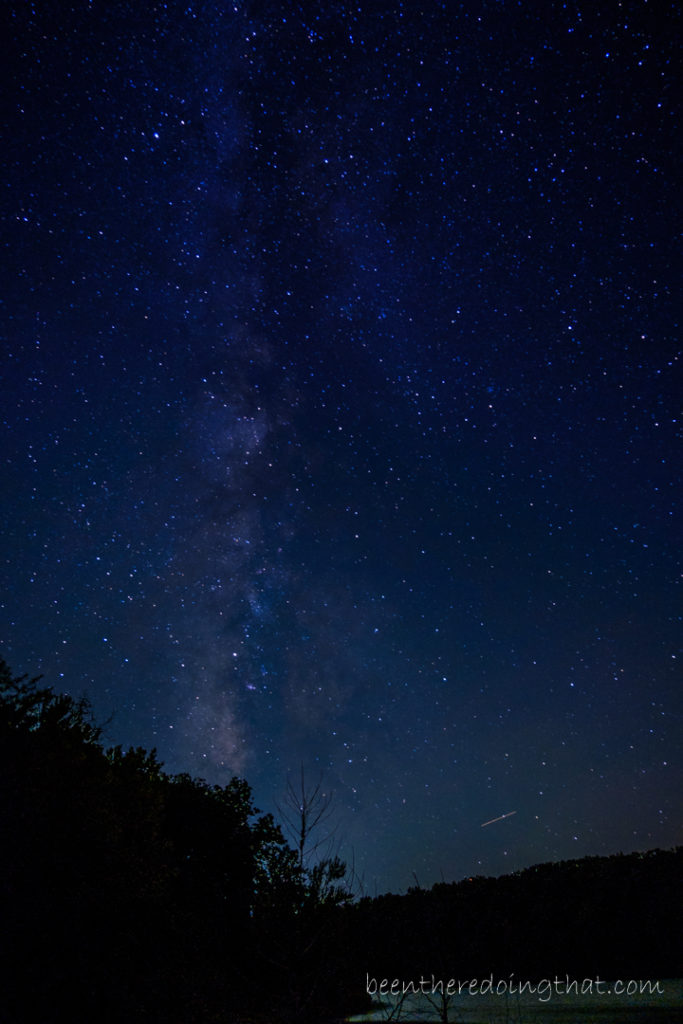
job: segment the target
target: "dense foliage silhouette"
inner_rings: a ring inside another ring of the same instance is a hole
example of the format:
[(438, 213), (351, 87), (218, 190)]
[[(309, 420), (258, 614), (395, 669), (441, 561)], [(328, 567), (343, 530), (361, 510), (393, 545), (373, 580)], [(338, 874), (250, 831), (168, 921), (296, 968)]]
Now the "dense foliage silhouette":
[(87, 702), (55, 693), (38, 679), (16, 678), (0, 659), (0, 912), (6, 943), (0, 965), (3, 1023), (72, 1021), (252, 1024), (333, 1021), (367, 1004), (366, 975), (382, 978), (517, 976), (523, 978), (563, 976), (616, 978), (679, 976), (682, 964), (679, 925), (683, 848), (543, 864), (500, 878), (480, 878), (352, 901), (343, 862), (335, 856), (306, 857), (306, 843), (320, 811), (319, 790), (302, 788), (288, 810), (303, 809), (293, 850), (273, 817), (256, 811), (248, 783), (235, 777), (222, 788), (185, 774), (167, 775), (153, 750), (105, 748)]
[(672, 850), (658, 850), (541, 864), (498, 878), (474, 877), (455, 883), (438, 883), (430, 891), (415, 887), (403, 895), (389, 894), (361, 901), (349, 910), (354, 917), (350, 929), (357, 938), (355, 948), (372, 976), (412, 979), (421, 975), (461, 979), (485, 977), (535, 979), (560, 977), (617, 979), (681, 977), (683, 963), (679, 910), (683, 903), (683, 846)]
[(188, 1022), (327, 1019), (329, 1006), (344, 1006), (342, 972), (328, 968), (328, 930), (335, 904), (317, 898), (319, 865), (304, 871), (272, 816), (257, 813), (248, 783), (235, 777), (223, 788), (186, 775), (166, 775), (152, 750), (103, 749), (100, 728), (92, 722), (89, 704), (41, 687), (38, 679), (14, 678), (6, 664), (0, 661), (0, 756), (2, 840), (0, 847), (1, 912), (8, 947), (0, 961), (4, 1022), (52, 1021), (67, 1014), (71, 1020)]

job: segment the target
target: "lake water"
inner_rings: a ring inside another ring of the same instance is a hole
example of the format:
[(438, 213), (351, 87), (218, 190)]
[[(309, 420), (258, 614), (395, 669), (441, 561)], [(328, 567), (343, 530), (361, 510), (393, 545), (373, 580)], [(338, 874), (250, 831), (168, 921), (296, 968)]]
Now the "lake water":
[[(563, 979), (558, 986), (549, 981), (537, 983), (536, 991), (526, 990), (519, 994), (519, 981), (513, 979), (512, 986), (498, 986), (501, 994), (496, 994), (496, 980), (488, 987), (480, 984), (470, 991), (462, 984), (460, 994), (454, 994), (448, 1001), (448, 1021), (454, 1024), (683, 1024), (683, 979), (651, 979), (642, 986), (640, 982), (601, 982), (600, 987), (594, 982), (569, 979)], [(436, 1024), (444, 1019), (441, 1015), (442, 998), (439, 985), (432, 994), (430, 978), (422, 988), (428, 994), (380, 995), (378, 978), (376, 987), (370, 978), (369, 990), (376, 1005), (371, 1012), (347, 1018), (354, 1024), (378, 1024), (389, 1021), (393, 1024)], [(419, 988), (419, 978), (414, 980), (414, 987)], [(628, 990), (620, 993), (619, 984)]]

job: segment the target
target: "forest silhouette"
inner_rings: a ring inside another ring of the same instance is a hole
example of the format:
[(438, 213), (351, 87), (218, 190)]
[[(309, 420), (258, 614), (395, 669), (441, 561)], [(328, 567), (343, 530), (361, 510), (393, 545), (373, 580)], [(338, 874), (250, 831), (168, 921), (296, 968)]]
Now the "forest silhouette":
[(500, 878), (474, 878), (370, 898), (356, 892), (349, 871), (312, 833), (330, 812), (318, 786), (290, 788), (283, 816), (296, 841), (293, 849), (273, 816), (256, 810), (248, 782), (235, 777), (223, 787), (184, 774), (166, 774), (153, 751), (105, 747), (88, 703), (43, 687), (40, 679), (16, 677), (0, 658), (0, 878), (4, 949), (0, 962), (3, 1022), (71, 1021), (248, 1024), (337, 1021), (369, 1005), (366, 977), (493, 976), (660, 978), (681, 975), (680, 907), (683, 848), (543, 864)]

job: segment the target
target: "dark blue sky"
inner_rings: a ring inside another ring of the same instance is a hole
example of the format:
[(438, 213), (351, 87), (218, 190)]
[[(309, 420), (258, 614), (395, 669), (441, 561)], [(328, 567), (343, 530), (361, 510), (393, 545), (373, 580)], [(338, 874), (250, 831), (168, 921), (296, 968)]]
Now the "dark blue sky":
[[(111, 742), (156, 747), (167, 768), (225, 782), (235, 771), (249, 779), (260, 807), (271, 810), (300, 766), (335, 792), (339, 840), (371, 892), (475, 874), (495, 874), (547, 860), (681, 843), (680, 358), (680, 112), (675, 103), (681, 20), (673, 4), (605, 3), (139, 4), (98, 2), (10, 4), (5, 114), (3, 415), (2, 654), (16, 672), (44, 673), (47, 684), (90, 698)], [(482, 831), (483, 821), (516, 811)]]

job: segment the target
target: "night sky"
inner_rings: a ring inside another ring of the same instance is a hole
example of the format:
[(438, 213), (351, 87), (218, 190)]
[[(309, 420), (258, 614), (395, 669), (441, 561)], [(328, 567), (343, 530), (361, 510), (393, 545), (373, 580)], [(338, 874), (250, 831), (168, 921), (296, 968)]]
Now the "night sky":
[(370, 893), (513, 870), (540, 862), (682, 843), (680, 464), (680, 116), (675, 104), (681, 36), (677, 4), (647, 2), (247, 3), (26, 2), (10, 4), (4, 39), (3, 246), (1, 652), (15, 673), (45, 674), (45, 684), (91, 700), (108, 742), (156, 748), (165, 766), (223, 784), (236, 772), (251, 782), (258, 807), (272, 811), (300, 767), (335, 794), (337, 839)]

